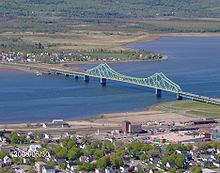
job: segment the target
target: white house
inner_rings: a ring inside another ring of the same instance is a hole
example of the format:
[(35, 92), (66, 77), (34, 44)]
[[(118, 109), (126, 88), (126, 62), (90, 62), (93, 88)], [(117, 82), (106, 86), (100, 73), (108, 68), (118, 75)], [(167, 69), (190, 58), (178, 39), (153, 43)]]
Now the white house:
[(25, 173), (24, 169), (18, 168), (16, 168), (14, 169), (15, 173)]
[(3, 163), (7, 165), (11, 165), (12, 162), (10, 158), (6, 155), (3, 159)]
[(29, 146), (29, 151), (33, 151), (34, 152), (40, 149), (41, 149), (41, 145), (39, 144), (34, 144)]
[(42, 173), (56, 173), (56, 171), (54, 167), (47, 166), (43, 166), (42, 169)]

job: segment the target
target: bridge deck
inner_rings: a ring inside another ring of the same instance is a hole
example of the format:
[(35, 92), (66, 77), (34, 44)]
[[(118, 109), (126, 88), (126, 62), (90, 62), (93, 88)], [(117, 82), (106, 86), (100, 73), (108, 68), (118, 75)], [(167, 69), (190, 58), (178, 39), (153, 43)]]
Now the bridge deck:
[(89, 69), (85, 72), (80, 72), (61, 69), (55, 68), (49, 69), (54, 72), (65, 75), (83, 77), (88, 76), (92, 77), (101, 78), (118, 81), (133, 84), (150, 88), (158, 89), (169, 92), (175, 93), (184, 98), (211, 104), (220, 105), (220, 100), (214, 98), (210, 98), (205, 96), (201, 96), (196, 94), (185, 92), (181, 90), (180, 86), (173, 82), (169, 79), (162, 73), (156, 73), (153, 75), (146, 78), (138, 78), (124, 75), (117, 72), (112, 69), (106, 64), (101, 64), (91, 69)]

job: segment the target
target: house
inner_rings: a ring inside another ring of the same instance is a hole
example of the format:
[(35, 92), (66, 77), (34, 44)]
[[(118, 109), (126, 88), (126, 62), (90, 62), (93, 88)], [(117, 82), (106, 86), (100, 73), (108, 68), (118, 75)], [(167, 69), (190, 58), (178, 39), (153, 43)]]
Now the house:
[(68, 123), (67, 123), (62, 120), (53, 120), (52, 122), (44, 123), (43, 124), (43, 128), (66, 128), (70, 127)]
[(34, 167), (37, 172), (37, 173), (41, 173), (42, 171), (42, 167), (47, 165), (43, 162), (35, 162), (35, 163)]
[(150, 157), (150, 163), (153, 164), (161, 164), (162, 163), (160, 158), (156, 157), (152, 157), (151, 159)]
[(35, 152), (40, 149), (41, 149), (41, 145), (39, 144), (34, 144), (29, 146), (29, 151), (31, 151)]
[(56, 171), (54, 167), (48, 166), (46, 166), (46, 165), (42, 167), (42, 172), (40, 173), (56, 173)]
[(203, 162), (208, 161), (214, 161), (216, 159), (214, 158), (209, 155), (201, 155), (200, 157)]
[(176, 164), (172, 162), (167, 162), (165, 167), (168, 169), (173, 168), (177, 168)]
[(124, 162), (129, 163), (131, 159), (132, 158), (128, 155), (125, 155), (123, 158)]
[(203, 171), (201, 172), (206, 173), (218, 173), (216, 171), (209, 169), (205, 168), (201, 170)]
[(12, 162), (10, 158), (6, 155), (3, 159), (3, 164), (7, 166), (10, 166)]
[(95, 173), (105, 173), (105, 170), (101, 169), (95, 169)]
[(120, 172), (123, 173), (128, 173), (129, 171), (129, 166), (127, 165), (122, 166), (120, 168)]
[(188, 162), (192, 161), (193, 160), (192, 155), (188, 154), (185, 156), (185, 161)]
[(16, 168), (14, 169), (15, 173), (25, 173), (24, 169), (20, 168)]
[(66, 162), (66, 159), (61, 157), (57, 157), (53, 160), (58, 164), (62, 164)]
[(79, 159), (79, 161), (85, 163), (85, 162), (88, 163), (92, 161), (93, 161), (93, 157), (89, 156), (91, 157), (85, 156), (81, 156)]
[(115, 168), (106, 168), (105, 171), (105, 173), (119, 173), (119, 170)]
[(45, 133), (43, 138), (47, 140), (51, 139), (50, 138), (50, 135)]
[(216, 149), (212, 148), (208, 148), (210, 149), (207, 149), (208, 154), (215, 154), (217, 152)]
[(33, 139), (34, 139), (35, 135), (33, 132), (28, 132), (26, 136), (26, 138)]
[(138, 164), (134, 167), (134, 171), (139, 172), (146, 172), (147, 168), (146, 165), (145, 165), (141, 163), (139, 164)]
[(50, 152), (47, 152), (46, 156), (45, 157), (46, 160), (49, 161), (51, 160), (51, 156)]
[(220, 168), (220, 162), (213, 162), (213, 165), (219, 168)]
[(202, 166), (205, 168), (211, 168), (213, 166), (213, 162), (209, 161), (206, 161), (202, 163)]
[(77, 168), (77, 166), (78, 168), (77, 163), (73, 162), (69, 162), (68, 160), (67, 165), (66, 171), (67, 171), (71, 173), (77, 173), (78, 172)]
[(86, 146), (86, 144), (81, 144), (79, 147), (82, 149), (84, 149)]
[(6, 139), (4, 136), (0, 136), (0, 142), (4, 143), (8, 143), (7, 137)]
[(150, 168), (149, 173), (153, 173), (158, 172), (158, 169), (154, 168), (155, 169), (151, 169)]
[(187, 150), (176, 150), (176, 153), (179, 154), (185, 154), (183, 155), (187, 154)]

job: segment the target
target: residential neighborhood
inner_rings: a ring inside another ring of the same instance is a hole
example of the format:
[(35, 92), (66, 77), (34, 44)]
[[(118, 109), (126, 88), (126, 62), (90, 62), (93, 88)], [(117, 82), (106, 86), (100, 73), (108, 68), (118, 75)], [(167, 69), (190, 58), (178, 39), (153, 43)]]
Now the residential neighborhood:
[[(220, 129), (217, 122), (214, 128), (202, 127), (204, 128), (189, 128), (181, 122), (183, 126), (178, 128), (173, 124), (168, 126), (167, 122), (148, 122), (148, 126), (128, 121), (123, 121), (120, 128), (110, 131), (104, 131), (98, 130), (94, 133), (83, 135), (65, 132), (61, 134), (50, 134), (51, 129), (56, 128), (66, 129), (70, 131), (71, 127), (68, 123), (62, 120), (54, 120), (51, 122), (43, 123), (41, 128), (50, 130), (48, 133), (44, 133), (28, 131), (27, 132), (11, 131), (4, 130), (0, 132), (1, 145), (0, 158), (1, 168), (1, 172), (11, 172), (22, 173), (26, 172), (49, 173), (61, 172), (66, 173), (92, 172), (99, 173), (118, 173), (141, 172), (157, 173), (158, 172), (169, 172), (173, 173), (178, 172), (184, 173), (215, 172), (220, 172), (220, 143), (216, 137)], [(202, 125), (206, 120), (201, 120)]]

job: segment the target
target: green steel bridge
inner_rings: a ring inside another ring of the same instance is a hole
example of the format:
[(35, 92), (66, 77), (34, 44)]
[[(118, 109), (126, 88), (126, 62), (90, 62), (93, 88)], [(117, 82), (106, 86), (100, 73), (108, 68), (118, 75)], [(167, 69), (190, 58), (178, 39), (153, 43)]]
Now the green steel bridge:
[(106, 85), (106, 79), (111, 80), (118, 81), (126, 83), (133, 84), (137, 85), (154, 89), (157, 96), (160, 97), (163, 90), (169, 92), (177, 94), (176, 95), (178, 100), (182, 100), (183, 98), (190, 99), (196, 101), (207, 103), (211, 104), (220, 105), (220, 100), (199, 95), (182, 91), (181, 87), (177, 84), (173, 82), (162, 73), (156, 73), (148, 77), (144, 78), (140, 78), (128, 76), (119, 73), (112, 69), (108, 64), (104, 63), (97, 66), (93, 68), (89, 69), (84, 72), (80, 72), (61, 69), (55, 68), (50, 69), (50, 72), (53, 73), (58, 74), (62, 74), (66, 76), (72, 76), (76, 78), (82, 77), (86, 82), (88, 82), (90, 77), (100, 78), (100, 84), (102, 85)]

